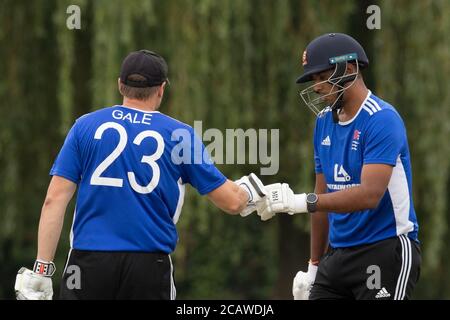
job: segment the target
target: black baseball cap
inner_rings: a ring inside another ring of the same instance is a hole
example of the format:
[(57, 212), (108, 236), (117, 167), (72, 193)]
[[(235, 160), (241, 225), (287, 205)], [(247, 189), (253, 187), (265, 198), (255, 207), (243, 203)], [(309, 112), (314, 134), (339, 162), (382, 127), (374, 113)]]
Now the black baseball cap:
[[(120, 81), (126, 85), (133, 87), (138, 87), (140, 88), (158, 86), (165, 82), (169, 82), (167, 77), (168, 69), (167, 63), (165, 61), (159, 54), (148, 50), (140, 50), (131, 53), (125, 58), (121, 66)], [(129, 75), (137, 74), (146, 78), (146, 80), (140, 81), (134, 81), (129, 79)]]

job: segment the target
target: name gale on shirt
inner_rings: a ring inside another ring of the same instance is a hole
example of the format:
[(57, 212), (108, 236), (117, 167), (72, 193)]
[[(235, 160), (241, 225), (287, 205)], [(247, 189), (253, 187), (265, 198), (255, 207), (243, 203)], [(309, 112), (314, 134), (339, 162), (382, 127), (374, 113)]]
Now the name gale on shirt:
[(117, 110), (117, 109), (112, 112), (112, 116), (114, 119), (126, 121), (130, 122), (132, 124), (144, 124), (149, 125), (151, 124), (151, 120), (152, 114), (148, 113), (141, 113), (137, 112), (133, 114), (129, 112), (124, 112), (121, 110)]

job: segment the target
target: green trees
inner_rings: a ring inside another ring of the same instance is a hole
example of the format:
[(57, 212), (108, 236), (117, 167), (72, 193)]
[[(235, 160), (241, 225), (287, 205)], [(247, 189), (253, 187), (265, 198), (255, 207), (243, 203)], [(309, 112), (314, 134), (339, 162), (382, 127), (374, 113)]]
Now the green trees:
[[(450, 298), (450, 279), (446, 270), (450, 264), (445, 244), (450, 240), (448, 230), (449, 142), (449, 94), (448, 90), (449, 58), (449, 5), (447, 1), (381, 2), (381, 30), (368, 31), (365, 24), (367, 1), (324, 1), (201, 0), (137, 1), (60, 1), (52, 0), (20, 1), (2, 0), (0, 6), (0, 175), (0, 298), (10, 298), (16, 271), (20, 265), (30, 265), (34, 261), (39, 214), (49, 178), (48, 172), (68, 129), (77, 117), (92, 110), (121, 102), (116, 89), (120, 63), (129, 51), (144, 48), (153, 49), (167, 58), (170, 83), (161, 111), (190, 124), (195, 120), (203, 120), (203, 128), (280, 128), (280, 170), (277, 175), (261, 177), (265, 183), (286, 181), (298, 192), (312, 190), (314, 178), (311, 141), (314, 118), (300, 100), (295, 78), (301, 71), (300, 55), (308, 41), (324, 32), (349, 32), (367, 47), (371, 65), (365, 75), (373, 91), (397, 107), (402, 114), (408, 129), (414, 174), (414, 197), (421, 225), (420, 235), (424, 259), (422, 277), (415, 296), (425, 298)], [(309, 247), (308, 216), (279, 216), (264, 224), (255, 215), (243, 219), (223, 214), (189, 188), (179, 225), (180, 241), (174, 256), (179, 298), (290, 298), (291, 282), (296, 271), (306, 265)], [(66, 25), (66, 7), (71, 4), (80, 5), (82, 17), (81, 30), (67, 30)], [(68, 210), (57, 259), (59, 278), (67, 250), (72, 211)], [(252, 171), (259, 173), (258, 165), (221, 165), (220, 169), (233, 180)]]
[(420, 218), (420, 238), (423, 243), (422, 249), (423, 253), (422, 275), (417, 296), (422, 297), (449, 297), (448, 254), (449, 229), (449, 193), (450, 145), (448, 141), (450, 134), (449, 116), (450, 112), (450, 95), (448, 81), (450, 70), (450, 40), (447, 35), (450, 25), (449, 15), (450, 5), (447, 1), (420, 1), (413, 5), (406, 1), (382, 2), (383, 22), (382, 30), (375, 36), (374, 53), (377, 57), (377, 63), (375, 67), (376, 89), (379, 94), (396, 105), (403, 117), (408, 130), (414, 174), (414, 196), (415, 206)]

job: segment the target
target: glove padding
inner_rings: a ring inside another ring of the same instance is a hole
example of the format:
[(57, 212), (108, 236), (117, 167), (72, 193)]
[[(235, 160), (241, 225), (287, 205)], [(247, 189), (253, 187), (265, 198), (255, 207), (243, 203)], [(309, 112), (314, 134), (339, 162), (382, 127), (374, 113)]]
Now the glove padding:
[(315, 280), (318, 268), (319, 267), (310, 263), (308, 265), (308, 271), (306, 272), (299, 271), (296, 275), (293, 281), (293, 286), (292, 291), (294, 300), (309, 300), (310, 291)]
[(243, 176), (243, 177), (235, 181), (235, 183), (246, 191), (249, 195), (249, 199), (246, 208), (239, 214), (243, 217), (248, 215), (257, 210), (256, 203), (260, 201), (265, 197), (267, 193), (263, 184), (259, 178), (252, 172), (249, 176)]
[(52, 300), (53, 294), (52, 281), (50, 277), (43, 276), (32, 271), (24, 267), (22, 267), (18, 272), (16, 279), (15, 286), (16, 300)]
[(259, 216), (260, 216), (262, 221), (268, 220), (273, 217), (276, 213), (285, 212), (291, 215), (296, 213), (300, 213), (307, 212), (306, 198), (306, 194), (295, 194), (291, 189), (288, 184), (284, 183), (277, 183), (265, 186), (267, 194), (265, 201), (260, 201), (262, 202), (256, 204)]

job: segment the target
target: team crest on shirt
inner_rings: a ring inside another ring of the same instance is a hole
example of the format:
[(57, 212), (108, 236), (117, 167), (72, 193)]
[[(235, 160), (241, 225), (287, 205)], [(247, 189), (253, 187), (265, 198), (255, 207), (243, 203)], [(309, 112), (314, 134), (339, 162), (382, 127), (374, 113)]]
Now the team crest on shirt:
[(357, 151), (359, 145), (359, 141), (361, 133), (361, 131), (357, 130), (354, 130), (353, 137), (351, 145), (351, 150), (356, 151)]

